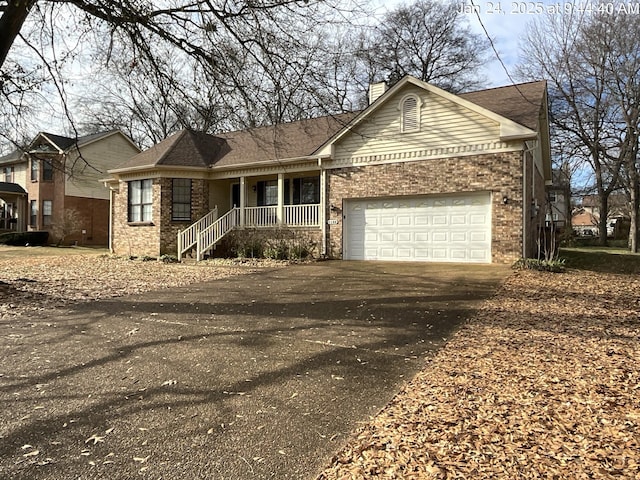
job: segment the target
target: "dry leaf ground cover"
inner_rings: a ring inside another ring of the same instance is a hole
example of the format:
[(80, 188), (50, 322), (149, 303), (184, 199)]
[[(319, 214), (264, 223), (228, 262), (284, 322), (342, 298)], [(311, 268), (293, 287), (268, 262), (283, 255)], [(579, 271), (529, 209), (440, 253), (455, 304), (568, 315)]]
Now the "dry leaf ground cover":
[(0, 319), (12, 316), (34, 314), (53, 308), (60, 308), (75, 302), (103, 299), (186, 285), (254, 271), (259, 268), (273, 266), (278, 263), (273, 261), (227, 260), (215, 260), (198, 263), (166, 263), (155, 261), (132, 260), (103, 253), (93, 253), (89, 250), (58, 249), (43, 247), (12, 247), (0, 246)]
[[(640, 478), (640, 280), (637, 273), (619, 274), (579, 270), (571, 270), (563, 274), (522, 271), (513, 273), (495, 297), (485, 303), (481, 309), (379, 415), (357, 432), (318, 479), (404, 478), (409, 479), (531, 479), (536, 478), (577, 479)], [(606, 266), (607, 258), (599, 262)]]

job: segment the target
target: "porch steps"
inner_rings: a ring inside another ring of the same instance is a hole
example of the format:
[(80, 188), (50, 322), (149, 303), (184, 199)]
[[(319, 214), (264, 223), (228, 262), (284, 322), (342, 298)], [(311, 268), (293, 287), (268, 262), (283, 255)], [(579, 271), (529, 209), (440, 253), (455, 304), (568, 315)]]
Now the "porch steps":
[(204, 259), (205, 254), (209, 251), (228, 233), (235, 228), (238, 223), (239, 217), (239, 208), (234, 208), (218, 219), (217, 206), (215, 209), (186, 229), (178, 233), (178, 260), (182, 261), (186, 253), (195, 251), (195, 260), (200, 261)]
[(299, 205), (287, 205), (280, 208), (276, 206), (246, 207), (242, 209), (235, 207), (218, 219), (218, 211), (217, 207), (202, 218), (178, 234), (177, 245), (178, 260), (182, 261), (186, 254), (195, 254), (196, 261), (202, 260), (206, 254), (219, 243), (221, 239), (234, 229), (247, 227), (251, 228), (298, 227), (320, 227), (320, 204), (303, 204)]

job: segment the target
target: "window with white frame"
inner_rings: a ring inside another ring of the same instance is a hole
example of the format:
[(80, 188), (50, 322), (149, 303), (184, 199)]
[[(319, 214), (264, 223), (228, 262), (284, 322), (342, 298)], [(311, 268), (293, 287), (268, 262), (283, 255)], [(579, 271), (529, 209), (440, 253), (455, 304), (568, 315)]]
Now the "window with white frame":
[(419, 102), (417, 96), (411, 95), (404, 98), (401, 102), (400, 111), (401, 109), (401, 130), (403, 133), (408, 132), (414, 132), (420, 130), (419, 111)]
[(42, 161), (42, 180), (45, 181), (53, 181), (53, 161), (50, 159), (45, 159), (43, 160)]
[(5, 182), (9, 183), (13, 183), (14, 179), (14, 167), (9, 166), (11, 167), (5, 167), (4, 172)]
[(150, 178), (143, 180), (137, 180), (128, 182), (128, 222), (152, 222), (152, 192), (153, 182)]
[(36, 200), (31, 200), (30, 203), (30, 216), (29, 225), (34, 228), (38, 227), (37, 226), (38, 205)]
[(37, 182), (39, 179), (39, 170), (38, 165), (39, 161), (35, 158), (31, 158), (30, 178), (32, 182)]
[(44, 227), (49, 226), (51, 226), (52, 222), (52, 201), (50, 200), (43, 200), (42, 203), (42, 219), (43, 225)]
[(258, 206), (263, 206), (278, 205), (278, 183), (276, 179), (271, 181), (259, 181), (257, 184), (257, 200)]
[(172, 221), (191, 221), (191, 179), (172, 179)]

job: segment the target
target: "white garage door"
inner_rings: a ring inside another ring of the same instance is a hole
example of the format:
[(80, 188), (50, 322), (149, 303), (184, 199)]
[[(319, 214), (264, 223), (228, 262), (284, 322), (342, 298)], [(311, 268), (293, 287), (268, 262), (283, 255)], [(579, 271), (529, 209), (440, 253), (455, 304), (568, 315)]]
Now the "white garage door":
[(354, 199), (345, 202), (345, 220), (344, 258), (352, 260), (376, 260), (491, 263), (491, 193), (451, 196), (398, 197), (387, 199)]

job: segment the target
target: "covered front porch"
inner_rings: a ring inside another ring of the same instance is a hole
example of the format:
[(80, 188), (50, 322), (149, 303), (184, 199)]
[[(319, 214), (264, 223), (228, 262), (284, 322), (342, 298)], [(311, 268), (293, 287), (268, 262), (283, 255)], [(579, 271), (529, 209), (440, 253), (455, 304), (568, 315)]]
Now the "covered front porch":
[(200, 261), (228, 232), (238, 228), (311, 228), (320, 229), (324, 223), (324, 193), (325, 175), (323, 171), (308, 171), (292, 173), (280, 173), (269, 175), (232, 177), (213, 180), (209, 181), (209, 213), (178, 233), (177, 246), (178, 260), (190, 250), (195, 248), (196, 258)]
[(0, 232), (22, 232), (26, 230), (27, 193), (20, 185), (14, 183), (0, 182)]

